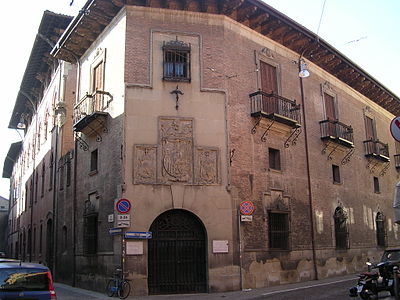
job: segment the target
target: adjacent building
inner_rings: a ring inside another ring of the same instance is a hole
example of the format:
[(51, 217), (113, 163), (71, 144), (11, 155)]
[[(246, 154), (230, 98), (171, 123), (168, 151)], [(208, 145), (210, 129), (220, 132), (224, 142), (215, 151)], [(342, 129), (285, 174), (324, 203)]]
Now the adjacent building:
[[(63, 107), (62, 124), (54, 121), (52, 142), (46, 153), (53, 156), (45, 167), (37, 159), (32, 170), (37, 178), (53, 163), (53, 193), (45, 207), (52, 213), (33, 215), (28, 203), (19, 210), (28, 212), (30, 225), (17, 213), (9, 218), (19, 221), (9, 238), (10, 249), (26, 258), (27, 244), (30, 228), (47, 232), (47, 240), (55, 241), (48, 261), (59, 281), (91, 289), (103, 290), (107, 279), (121, 264), (131, 280), (134, 295), (226, 291), (303, 281), (351, 273), (364, 268), (366, 259), (377, 260), (383, 248), (399, 245), (398, 229), (392, 218), (393, 191), (398, 178), (400, 148), (389, 133), (389, 123), (400, 111), (400, 99), (362, 69), (314, 34), (263, 2), (256, 0), (226, 1), (89, 0), (58, 40), (51, 52), (61, 71), (68, 73), (57, 95), (70, 95), (55, 99), (53, 116)], [(12, 186), (28, 187), (36, 182), (19, 175), (20, 164), (13, 164)], [(22, 147), (30, 139), (27, 132)]]

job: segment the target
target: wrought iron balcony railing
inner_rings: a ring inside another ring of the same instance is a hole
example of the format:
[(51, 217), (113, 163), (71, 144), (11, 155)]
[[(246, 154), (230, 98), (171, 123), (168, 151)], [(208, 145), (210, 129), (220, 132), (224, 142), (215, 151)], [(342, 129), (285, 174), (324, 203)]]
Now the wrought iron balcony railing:
[(351, 148), (354, 146), (353, 131), (352, 127), (345, 124), (336, 120), (324, 120), (319, 122), (321, 131), (321, 139), (325, 140), (328, 139), (345, 146)]
[(74, 107), (74, 124), (76, 124), (84, 118), (93, 114), (97, 112), (102, 112), (106, 109), (113, 98), (111, 94), (108, 92), (97, 90), (91, 94), (86, 94)]
[(300, 105), (294, 101), (272, 93), (267, 93), (260, 90), (250, 95), (251, 107), (251, 115), (257, 117), (265, 117), (279, 122), (284, 123), (292, 127), (299, 127), (301, 122)]
[(389, 149), (388, 144), (383, 143), (378, 140), (369, 140), (362, 142), (364, 143), (365, 151), (365, 156), (370, 157), (374, 157), (385, 162), (386, 162), (390, 161), (389, 154)]
[(395, 154), (397, 155), (394, 155), (395, 164), (395, 168), (398, 169), (400, 169), (400, 154)]

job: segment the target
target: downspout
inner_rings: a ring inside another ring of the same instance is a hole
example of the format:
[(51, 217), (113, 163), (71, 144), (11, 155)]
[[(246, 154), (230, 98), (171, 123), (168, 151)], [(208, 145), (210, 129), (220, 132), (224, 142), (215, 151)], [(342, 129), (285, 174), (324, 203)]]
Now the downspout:
[[(313, 203), (311, 183), (310, 167), (309, 150), (308, 143), (307, 128), (306, 121), (305, 100), (304, 93), (303, 78), (299, 77), (300, 82), (301, 102), (302, 107), (302, 111), (304, 118), (303, 122), (304, 126), (305, 151), (306, 153), (306, 168), (307, 172), (308, 192), (309, 208), (310, 220), (310, 227), (312, 252), (314, 272), (314, 279), (318, 281), (318, 272), (316, 259), (315, 238), (314, 224), (313, 209)], [(302, 56), (300, 56), (298, 61), (298, 65), (299, 73), (301, 70), (301, 62)]]

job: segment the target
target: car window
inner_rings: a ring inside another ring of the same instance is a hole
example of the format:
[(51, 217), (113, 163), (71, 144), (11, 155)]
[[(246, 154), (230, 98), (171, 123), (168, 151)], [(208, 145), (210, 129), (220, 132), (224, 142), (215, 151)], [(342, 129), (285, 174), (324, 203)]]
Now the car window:
[(391, 251), (389, 252), (385, 252), (383, 255), (382, 261), (395, 261), (400, 260), (400, 251)]
[(14, 290), (23, 291), (27, 290), (32, 291), (44, 291), (49, 289), (48, 278), (47, 271), (41, 269), (19, 268), (9, 268), (5, 269), (0, 269), (0, 291), (9, 291)]

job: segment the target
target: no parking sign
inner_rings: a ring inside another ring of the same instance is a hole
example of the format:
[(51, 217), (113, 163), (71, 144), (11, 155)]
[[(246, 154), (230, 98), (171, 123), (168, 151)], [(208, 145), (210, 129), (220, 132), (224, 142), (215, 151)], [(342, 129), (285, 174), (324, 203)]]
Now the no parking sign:
[(393, 137), (396, 141), (400, 142), (400, 117), (397, 117), (393, 119), (390, 125), (390, 130)]
[(131, 208), (131, 204), (129, 200), (127, 199), (122, 199), (118, 200), (115, 206), (116, 209), (119, 213), (124, 214), (128, 213), (129, 212)]

